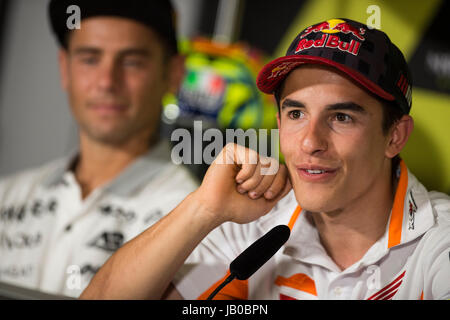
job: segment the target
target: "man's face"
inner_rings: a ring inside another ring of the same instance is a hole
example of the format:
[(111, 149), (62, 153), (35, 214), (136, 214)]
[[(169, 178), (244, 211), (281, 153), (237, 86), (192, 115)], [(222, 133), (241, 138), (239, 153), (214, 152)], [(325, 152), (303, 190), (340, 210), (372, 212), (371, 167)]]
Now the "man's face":
[(281, 150), (284, 154), (297, 200), (302, 208), (314, 212), (337, 212), (357, 201), (367, 199), (367, 195), (380, 190), (388, 185), (390, 174), (390, 158), (386, 156), (386, 150), (389, 143), (389, 135), (384, 135), (382, 129), (382, 106), (376, 99), (346, 77), (330, 68), (308, 65), (295, 69), (286, 79), (281, 94), (279, 120)]
[(109, 144), (121, 144), (126, 142), (131, 138), (144, 132), (149, 137), (157, 133), (160, 117), (162, 96), (169, 88), (172, 70), (169, 63), (165, 60), (163, 47), (153, 30), (141, 24), (128, 19), (109, 17), (94, 17), (83, 20), (79, 30), (74, 30), (69, 39), (68, 50), (60, 52), (60, 61), (63, 87), (67, 90), (72, 111), (80, 127), (81, 134), (86, 136), (93, 140)]

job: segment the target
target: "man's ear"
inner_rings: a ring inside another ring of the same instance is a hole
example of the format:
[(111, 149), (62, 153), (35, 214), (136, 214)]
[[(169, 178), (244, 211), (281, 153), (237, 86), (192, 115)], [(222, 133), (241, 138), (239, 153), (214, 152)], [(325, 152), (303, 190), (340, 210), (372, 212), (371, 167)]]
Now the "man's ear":
[(176, 55), (172, 57), (171, 58), (169, 65), (169, 89), (168, 87), (169, 92), (176, 94), (183, 80), (185, 73), (185, 57), (181, 55)]
[(399, 154), (406, 144), (414, 126), (414, 122), (412, 117), (408, 115), (403, 115), (401, 119), (395, 123), (389, 134), (389, 139), (385, 154), (387, 158), (392, 158)]
[(69, 82), (69, 59), (67, 50), (61, 48), (58, 52), (58, 58), (60, 75), (60, 79), (62, 88), (67, 91), (68, 86)]

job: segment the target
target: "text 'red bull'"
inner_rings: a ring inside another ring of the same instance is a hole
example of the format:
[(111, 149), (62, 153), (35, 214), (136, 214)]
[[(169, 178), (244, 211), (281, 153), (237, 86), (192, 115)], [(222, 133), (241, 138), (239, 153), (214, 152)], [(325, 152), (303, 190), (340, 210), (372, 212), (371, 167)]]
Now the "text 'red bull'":
[(303, 50), (313, 47), (317, 48), (320, 47), (337, 48), (342, 51), (350, 53), (354, 55), (358, 55), (361, 44), (362, 43), (353, 39), (349, 42), (341, 41), (337, 35), (333, 35), (323, 34), (321, 38), (316, 40), (301, 39), (298, 43), (296, 48), (295, 53), (301, 52)]

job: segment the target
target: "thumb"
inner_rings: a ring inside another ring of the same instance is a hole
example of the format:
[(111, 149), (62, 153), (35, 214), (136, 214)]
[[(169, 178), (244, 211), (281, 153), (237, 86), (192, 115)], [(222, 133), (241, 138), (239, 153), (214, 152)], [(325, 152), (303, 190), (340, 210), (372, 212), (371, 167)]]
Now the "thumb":
[(286, 179), (284, 187), (282, 191), (282, 192), (273, 199), (271, 201), (277, 202), (286, 196), (292, 189), (292, 184), (291, 184), (289, 176)]

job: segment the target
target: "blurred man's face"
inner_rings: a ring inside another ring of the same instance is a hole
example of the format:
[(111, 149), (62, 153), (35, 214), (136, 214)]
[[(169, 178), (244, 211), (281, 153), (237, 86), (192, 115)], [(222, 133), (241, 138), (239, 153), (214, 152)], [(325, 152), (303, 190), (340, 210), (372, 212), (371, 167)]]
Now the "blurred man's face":
[(382, 132), (382, 107), (380, 102), (346, 77), (331, 69), (308, 65), (292, 71), (285, 81), (281, 95), (279, 121), (281, 149), (285, 157), (297, 200), (302, 208), (315, 212), (337, 212), (357, 202), (361, 203), (370, 198), (368, 194), (385, 189), (390, 181), (390, 164), (392, 155), (388, 152), (390, 137)]
[(93, 140), (108, 144), (122, 144), (137, 135), (145, 133), (149, 136), (157, 134), (160, 119), (161, 107), (161, 98), (170, 86), (173, 72), (169, 59), (164, 57), (164, 50), (161, 42), (151, 29), (141, 24), (128, 19), (109, 17), (94, 17), (83, 20), (81, 24), (81, 29), (73, 31), (69, 38), (68, 51), (60, 51), (60, 61), (63, 87), (67, 90), (72, 111), (79, 125), (81, 134)]

